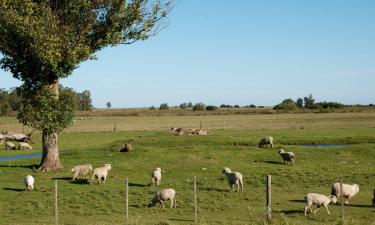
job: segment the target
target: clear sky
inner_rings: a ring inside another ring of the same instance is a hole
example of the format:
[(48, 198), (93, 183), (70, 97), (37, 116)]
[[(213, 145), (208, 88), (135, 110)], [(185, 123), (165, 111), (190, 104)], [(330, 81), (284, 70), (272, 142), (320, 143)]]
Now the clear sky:
[[(113, 107), (130, 107), (157, 106), (165, 102), (171, 105), (178, 105), (183, 102), (203, 102), (207, 104), (273, 105), (286, 98), (304, 97), (311, 93), (317, 101), (336, 101), (348, 104), (364, 104), (375, 103), (375, 0), (282, 0), (180, 0), (169, 17), (169, 26), (157, 36), (143, 42), (106, 49), (97, 54), (98, 60), (82, 63), (72, 76), (62, 80), (62, 84), (78, 91), (89, 90), (92, 94), (94, 106), (100, 108), (110, 101)], [(10, 88), (20, 84), (7, 73), (0, 70), (0, 88)]]

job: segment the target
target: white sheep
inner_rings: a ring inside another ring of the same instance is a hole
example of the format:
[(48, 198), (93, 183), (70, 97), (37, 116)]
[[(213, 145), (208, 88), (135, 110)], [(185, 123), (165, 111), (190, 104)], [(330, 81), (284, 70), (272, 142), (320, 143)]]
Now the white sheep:
[(7, 141), (6, 144), (6, 149), (9, 150), (16, 150), (16, 147), (13, 142)]
[(294, 153), (292, 152), (286, 152), (282, 149), (280, 149), (279, 152), (280, 156), (283, 158), (284, 162), (284, 165), (286, 161), (288, 161), (292, 163), (294, 166), (295, 162), (295, 158), (296, 158)]
[(164, 189), (160, 191), (157, 192), (150, 202), (149, 201), (148, 207), (152, 207), (158, 203), (160, 203), (162, 207), (163, 209), (164, 207), (163, 201), (165, 201), (170, 200), (170, 208), (176, 207), (176, 201), (175, 196), (176, 192), (174, 189), (168, 188), (170, 189)]
[(237, 191), (238, 193), (240, 186), (241, 188), (241, 192), (243, 192), (243, 177), (241, 173), (237, 172), (232, 172), (229, 168), (225, 167), (224, 166), (223, 172), (227, 177), (230, 188), (229, 190), (230, 192), (235, 184), (237, 187)]
[(265, 146), (267, 148), (269, 144), (272, 149), (273, 147), (273, 137), (269, 136), (268, 136), (266, 137), (261, 138), (261, 139), (258, 144), (259, 149), (260, 148), (263, 148)]
[(156, 169), (152, 172), (151, 177), (152, 184), (154, 187), (156, 182), (156, 186), (159, 186), (160, 185), (161, 177), (161, 168), (154, 168)]
[(357, 184), (351, 184), (353, 185), (347, 184), (342, 184), (342, 189), (343, 191), (342, 196), (341, 195), (341, 190), (340, 183), (336, 182), (338, 183), (334, 183), (331, 188), (331, 195), (335, 195), (336, 197), (343, 197), (346, 198), (345, 204), (349, 204), (349, 200), (359, 192), (359, 185)]
[(74, 181), (79, 175), (83, 175), (84, 178), (86, 178), (86, 175), (93, 169), (91, 164), (87, 164), (85, 165), (78, 165), (72, 168), (73, 176), (72, 180)]
[(91, 179), (91, 183), (93, 182), (96, 177), (98, 181), (100, 183), (105, 183), (107, 175), (109, 170), (111, 170), (111, 164), (104, 164), (104, 166), (102, 167), (95, 168)]
[(25, 142), (20, 142), (18, 145), (18, 149), (21, 150), (32, 150), (32, 146)]
[[(331, 203), (335, 204), (336, 202), (337, 204), (337, 197), (333, 195), (327, 196), (315, 193), (308, 193), (305, 197), (306, 205), (304, 211), (305, 217), (307, 214), (308, 209), (314, 214), (319, 211), (320, 207), (320, 206), (324, 206), (326, 209), (328, 214), (331, 214), (329, 210), (328, 209), (328, 205)], [(311, 207), (314, 204), (318, 205), (317, 206), (317, 208), (314, 212), (311, 208)]]
[(32, 190), (33, 190), (34, 179), (33, 176), (29, 175), (27, 175), (24, 179), (24, 183), (27, 189), (31, 191)]

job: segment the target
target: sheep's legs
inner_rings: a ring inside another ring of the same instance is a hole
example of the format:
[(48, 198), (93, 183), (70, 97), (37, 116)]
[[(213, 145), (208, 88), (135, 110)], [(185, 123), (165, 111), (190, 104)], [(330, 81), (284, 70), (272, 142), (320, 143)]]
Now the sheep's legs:
[(317, 204), (317, 209), (314, 211), (313, 212), (314, 216), (320, 209), (320, 206), (318, 205)]
[(329, 210), (328, 211), (328, 206), (326, 205), (323, 206), (326, 208), (328, 214), (331, 214)]
[(174, 204), (174, 200), (172, 198), (170, 201), (170, 208), (173, 208)]
[(160, 202), (162, 208), (164, 208), (164, 205), (162, 200), (158, 201)]

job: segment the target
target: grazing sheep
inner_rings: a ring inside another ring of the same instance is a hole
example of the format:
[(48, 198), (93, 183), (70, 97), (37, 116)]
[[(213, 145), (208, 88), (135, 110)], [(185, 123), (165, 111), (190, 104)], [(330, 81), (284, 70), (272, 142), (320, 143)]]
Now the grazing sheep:
[(78, 165), (72, 168), (73, 176), (72, 180), (74, 181), (79, 175), (83, 175), (84, 178), (86, 178), (86, 175), (92, 170), (92, 166), (91, 164), (88, 164), (84, 165)]
[(25, 142), (20, 142), (18, 146), (18, 149), (21, 150), (32, 150), (32, 146)]
[(27, 175), (24, 179), (24, 183), (27, 189), (31, 191), (32, 190), (33, 190), (34, 179), (33, 176), (29, 175)]
[(336, 197), (342, 197), (346, 198), (345, 204), (349, 204), (349, 200), (359, 192), (359, 185), (357, 184), (351, 184), (353, 185), (347, 184), (342, 184), (342, 187), (343, 191), (342, 196), (341, 196), (341, 192), (340, 183), (338, 182), (332, 185), (331, 191), (331, 195), (335, 195)]
[(6, 149), (9, 150), (16, 150), (17, 149), (14, 143), (9, 141), (7, 141), (6, 144)]
[(265, 147), (266, 148), (267, 148), (269, 144), (272, 149), (273, 147), (273, 137), (269, 136), (265, 137), (261, 138), (261, 139), (258, 144), (258, 147), (261, 148)]
[[(326, 209), (328, 214), (331, 214), (328, 209), (328, 205), (331, 203), (335, 204), (336, 202), (337, 204), (337, 197), (333, 195), (327, 196), (315, 193), (308, 193), (305, 197), (306, 205), (304, 211), (305, 217), (307, 214), (308, 208), (314, 215), (320, 208), (320, 206), (324, 206)], [(314, 204), (318, 205), (317, 206), (317, 208), (314, 212), (311, 208), (311, 207)]]
[(233, 187), (233, 185), (236, 185), (237, 187), (237, 191), (238, 193), (240, 186), (241, 188), (241, 192), (243, 192), (243, 177), (241, 173), (237, 172), (232, 172), (229, 168), (225, 167), (222, 173), (224, 173), (227, 177), (230, 187), (229, 191), (231, 191)]
[(151, 177), (152, 184), (154, 187), (156, 182), (156, 186), (159, 186), (160, 185), (161, 177), (161, 168), (154, 168), (156, 169), (152, 172)]
[(96, 177), (98, 181), (101, 185), (101, 183), (105, 183), (108, 171), (111, 170), (111, 164), (104, 164), (104, 166), (103, 167), (95, 168), (91, 179), (91, 183), (93, 182)]
[(132, 145), (128, 143), (126, 143), (120, 151), (121, 152), (129, 152), (133, 150)]
[(176, 203), (175, 194), (176, 193), (174, 189), (168, 188), (170, 189), (164, 189), (160, 191), (158, 191), (150, 202), (149, 201), (148, 207), (152, 207), (159, 203), (161, 204), (162, 208), (164, 208), (163, 200), (164, 201), (170, 200), (170, 208), (176, 207)]
[(295, 162), (295, 154), (292, 152), (286, 152), (282, 149), (280, 149), (279, 152), (280, 156), (283, 158), (284, 162), (284, 165), (286, 161), (288, 161), (292, 163), (294, 166)]

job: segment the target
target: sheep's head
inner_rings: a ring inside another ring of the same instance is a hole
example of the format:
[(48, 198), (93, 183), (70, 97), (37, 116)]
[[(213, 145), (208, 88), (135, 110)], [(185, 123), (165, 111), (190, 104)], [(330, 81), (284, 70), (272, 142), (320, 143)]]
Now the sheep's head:
[(161, 171), (161, 168), (157, 167), (159, 168), (155, 168), (155, 171)]
[(284, 150), (280, 148), (279, 150), (279, 154), (282, 154), (286, 152)]
[(111, 170), (111, 164), (104, 164), (105, 167), (109, 170)]
[(331, 201), (332, 204), (336, 204), (337, 202), (337, 197), (333, 195), (330, 195), (329, 197)]
[(357, 184), (353, 184), (353, 186), (355, 193), (358, 193), (359, 191), (359, 185)]
[(149, 208), (155, 206), (158, 201), (156, 197), (155, 197), (149, 202), (148, 206)]
[(90, 164), (88, 164), (88, 167), (90, 171), (93, 170), (92, 165)]
[(231, 173), (231, 171), (228, 167), (224, 167), (222, 173), (227, 174), (227, 173)]

